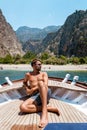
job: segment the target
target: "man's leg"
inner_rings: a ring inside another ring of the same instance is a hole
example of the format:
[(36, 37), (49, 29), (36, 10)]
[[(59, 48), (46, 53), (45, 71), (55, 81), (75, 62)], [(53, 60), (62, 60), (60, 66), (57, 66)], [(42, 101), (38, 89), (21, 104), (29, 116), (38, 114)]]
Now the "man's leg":
[(45, 127), (48, 123), (48, 119), (47, 106), (47, 94), (48, 88), (46, 87), (45, 86), (43, 82), (41, 80), (39, 83), (39, 90), (42, 103), (42, 112), (39, 125), (41, 127)]
[(57, 113), (59, 115), (60, 115), (59, 110), (57, 108), (49, 106), (47, 106), (47, 88), (44, 87), (43, 82), (41, 83), (40, 81), (39, 85), (39, 89), (42, 103), (42, 106), (38, 106), (37, 101), (35, 101), (35, 99), (30, 98), (24, 101), (20, 106), (20, 110), (21, 112), (30, 113), (41, 112), (42, 110), (42, 113), (39, 125), (41, 127), (45, 127), (46, 126), (48, 122), (48, 118), (47, 111)]
[(47, 89), (44, 85), (42, 81), (40, 81), (39, 84), (39, 90), (42, 103), (42, 106), (37, 106), (37, 102), (34, 101), (34, 99), (30, 99), (32, 98), (25, 100), (27, 101), (25, 101), (20, 105), (20, 109), (22, 112), (29, 113), (39, 112), (42, 111), (42, 113), (40, 121), (39, 126), (42, 127), (46, 126), (48, 123), (47, 107)]
[[(21, 104), (20, 106), (20, 110), (21, 112), (30, 113), (41, 112), (42, 110), (42, 106), (38, 106), (37, 103), (38, 102), (33, 101), (35, 100), (30, 98), (28, 99)], [(48, 106), (47, 107), (47, 111), (55, 113), (59, 115), (60, 115), (60, 113), (58, 109), (54, 107)]]
[(30, 113), (41, 112), (42, 111), (42, 107), (41, 106), (37, 106), (37, 103), (33, 100), (35, 99), (30, 98), (26, 100), (20, 105), (20, 110), (21, 112)]

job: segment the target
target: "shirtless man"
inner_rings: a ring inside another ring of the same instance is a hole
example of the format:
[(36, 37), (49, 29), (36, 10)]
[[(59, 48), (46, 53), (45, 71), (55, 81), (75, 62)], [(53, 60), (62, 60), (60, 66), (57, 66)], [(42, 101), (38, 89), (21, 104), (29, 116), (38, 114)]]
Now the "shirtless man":
[[(48, 90), (48, 77), (46, 72), (42, 72), (40, 71), (41, 69), (41, 61), (36, 59), (32, 61), (31, 64), (31, 65), (33, 69), (33, 71), (31, 72), (26, 73), (25, 78), (23, 84), (24, 82), (24, 86), (26, 89), (26, 93), (29, 95), (31, 95), (31, 97), (24, 101), (20, 106), (20, 110), (23, 112), (27, 113), (42, 112), (40, 119), (39, 127), (43, 127), (42, 128), (46, 126), (48, 123), (48, 115), (47, 111), (57, 113), (58, 115), (60, 114), (57, 108), (52, 107), (48, 106), (47, 105), (48, 100), (50, 93), (51, 90)], [(29, 85), (28, 86), (28, 81), (31, 84)]]

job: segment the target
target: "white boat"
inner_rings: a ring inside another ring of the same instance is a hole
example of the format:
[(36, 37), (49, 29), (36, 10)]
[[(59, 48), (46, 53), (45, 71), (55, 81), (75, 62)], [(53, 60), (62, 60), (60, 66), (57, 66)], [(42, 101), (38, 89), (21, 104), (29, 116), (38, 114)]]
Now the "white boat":
[[(52, 92), (51, 98), (49, 104), (53, 106), (58, 107), (61, 113), (60, 116), (59, 116), (54, 113), (52, 113), (48, 112), (48, 115), (49, 123), (86, 123), (87, 121), (87, 84), (85, 83), (80, 82), (76, 81), (75, 76), (72, 82), (66, 76), (65, 79), (59, 78), (49, 77), (48, 87), (51, 88)], [(10, 81), (9, 78), (6, 78), (6, 79), (8, 83), (3, 83), (5, 84), (0, 85), (0, 130), (39, 130), (42, 128), (38, 128), (38, 124), (40, 119), (40, 117), (39, 113), (25, 114), (21, 113), (19, 109), (20, 103), (21, 105), (22, 100), (27, 97), (26, 93), (23, 87), (23, 79), (18, 80), (14, 81)]]

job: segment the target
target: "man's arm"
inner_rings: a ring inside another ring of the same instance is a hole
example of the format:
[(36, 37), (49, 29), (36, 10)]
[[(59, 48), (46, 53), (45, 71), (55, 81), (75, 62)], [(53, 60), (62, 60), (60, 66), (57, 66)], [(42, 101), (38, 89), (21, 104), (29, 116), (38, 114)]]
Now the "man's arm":
[(29, 87), (28, 83), (29, 77), (27, 72), (26, 74), (23, 82), (23, 86), (26, 88), (27, 87), (28, 88)]
[(29, 73), (28, 72), (25, 76), (23, 83), (24, 88), (25, 86), (26, 92), (29, 96), (30, 95), (34, 93), (34, 92), (38, 90), (38, 87), (31, 88), (29, 84), (28, 86), (29, 77)]
[(30, 95), (31, 94), (31, 90), (29, 84), (28, 86), (29, 77), (29, 73), (26, 73), (23, 83), (23, 87), (25, 88), (26, 92), (26, 93)]

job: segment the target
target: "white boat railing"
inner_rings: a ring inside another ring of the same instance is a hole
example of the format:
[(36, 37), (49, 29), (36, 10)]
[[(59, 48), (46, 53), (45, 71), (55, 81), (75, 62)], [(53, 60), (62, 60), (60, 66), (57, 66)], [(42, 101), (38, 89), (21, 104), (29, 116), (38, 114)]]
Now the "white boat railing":
[(78, 80), (79, 80), (79, 76), (74, 76), (73, 78), (73, 82), (72, 80), (71, 85), (75, 85)]
[(5, 77), (5, 79), (10, 86), (14, 85), (13, 84), (9, 78), (10, 77)]
[[(13, 89), (14, 90), (9, 89), (9, 91), (7, 91), (0, 93), (0, 103), (2, 103), (8, 101), (12, 101), (13, 99), (17, 99), (23, 97), (21, 95), (18, 91)], [(5, 77), (6, 82), (7, 80), (8, 86), (9, 87), (13, 87), (14, 86), (12, 82), (9, 78), (10, 77)], [(3, 88), (2, 84), (1, 86), (0, 84), (0, 88)], [(17, 85), (17, 84), (16, 83), (16, 85)]]
[[(62, 97), (62, 99), (65, 99), (69, 97), (72, 93), (71, 91), (66, 91)], [(79, 76), (75, 76), (74, 75), (73, 80), (71, 83), (72, 88), (74, 85), (75, 85), (79, 78)]]
[[(70, 74), (66, 74), (65, 78), (62, 80), (62, 83), (66, 83), (69, 79), (70, 78)], [(61, 92), (61, 89), (58, 89), (54, 91), (52, 95), (53, 98), (54, 96), (54, 99), (56, 95)]]
[[(87, 90), (76, 86), (76, 82), (78, 81), (79, 77), (80, 76), (74, 76), (73, 78), (73, 82), (72, 80), (71, 84), (65, 83), (67, 82), (63, 83), (65, 82), (58, 83), (58, 87), (56, 88), (52, 94), (52, 97), (55, 98), (60, 99), (64, 101), (71, 102), (75, 104), (81, 104), (85, 102), (85, 99), (87, 99), (86, 93), (87, 95)], [(56, 84), (57, 87), (57, 81), (53, 81), (55, 82), (54, 86)]]
[[(20, 98), (21, 96), (17, 90), (10, 91), (10, 94), (9, 95), (12, 95), (12, 96), (17, 98), (17, 97)], [(11, 86), (13, 85), (12, 81), (9, 79), (9, 77), (5, 77), (6, 81), (7, 81), (7, 83)], [(14, 95), (14, 96), (13, 95)]]
[[(48, 83), (49, 86), (54, 86), (57, 88), (53, 90), (55, 91), (53, 92), (51, 97), (55, 98), (59, 98), (58, 97), (62, 100), (65, 100), (70, 101), (74, 103), (78, 103), (86, 96), (87, 98), (85, 91), (85, 89), (77, 87), (77, 85), (76, 87), (74, 83), (74, 85), (66, 83), (67, 82), (70, 76), (71, 75), (67, 74), (64, 79), (68, 78), (67, 79), (67, 80), (64, 80), (61, 82), (53, 80), (49, 80)], [(8, 87), (6, 87), (7, 89), (5, 90), (5, 86), (2, 91), (1, 89), (0, 96), (1, 101), (0, 102), (2, 102), (2, 101), (1, 97), (2, 98), (6, 101), (12, 100), (14, 99), (21, 98), (22, 96), (22, 94), (18, 91), (18, 87), (22, 88), (21, 85), (22, 87), (22, 83), (19, 84), (18, 82), (14, 84), (10, 79), (6, 77), (5, 80), (6, 78), (8, 82), (9, 80), (8, 84), (9, 83)], [(76, 81), (78, 80), (74, 78), (76, 77), (72, 78)], [(0, 85), (0, 89), (1, 88), (4, 86)], [(75, 98), (74, 96), (75, 93)]]
[[(0, 95), (0, 103), (4, 101), (8, 101), (11, 100), (9, 96), (6, 92), (2, 93)], [(2, 84), (1, 86), (0, 84), (0, 88), (3, 88)]]
[(63, 81), (61, 82), (65, 83), (69, 80), (70, 76), (70, 74), (66, 74), (66, 75)]

